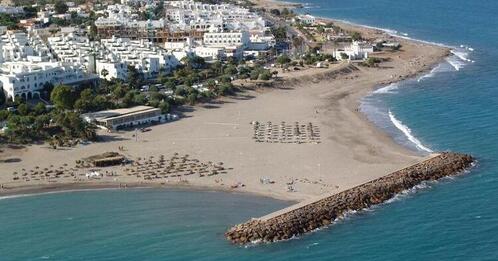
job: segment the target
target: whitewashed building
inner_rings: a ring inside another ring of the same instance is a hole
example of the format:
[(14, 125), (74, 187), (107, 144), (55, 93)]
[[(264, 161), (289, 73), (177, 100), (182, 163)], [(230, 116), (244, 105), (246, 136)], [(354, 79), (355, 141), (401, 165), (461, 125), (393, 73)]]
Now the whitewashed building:
[(96, 72), (99, 76), (101, 78), (108, 80), (117, 79), (126, 80), (128, 75), (128, 67), (126, 63), (122, 62), (114, 62), (102, 60), (97, 60), (96, 65)]
[(300, 22), (308, 25), (311, 25), (315, 24), (316, 18), (314, 16), (307, 14), (305, 15), (299, 15), (297, 18)]
[(8, 31), (4, 34), (0, 36), (0, 62), (24, 61), (33, 60), (49, 61), (52, 57), (48, 48), (37, 34), (36, 32), (31, 32), (27, 34), (23, 32)]
[(369, 54), (369, 53), (373, 53), (374, 51), (373, 45), (366, 42), (363, 42), (353, 41), (351, 45), (344, 48), (335, 50), (334, 55), (334, 57), (338, 60), (344, 60), (343, 56), (347, 54), (347, 60), (358, 60), (367, 59)]
[(245, 48), (249, 45), (250, 39), (248, 32), (244, 31), (239, 31), (237, 32), (211, 32), (205, 33), (203, 39), (203, 43), (205, 46), (220, 47), (241, 46)]
[(24, 62), (7, 62), (2, 64), (0, 68), (0, 82), (6, 97), (15, 100), (19, 98), (28, 99), (39, 97), (40, 92), (46, 84), (56, 85), (60, 84), (71, 85), (78, 85), (84, 82), (93, 82), (98, 78), (94, 75), (87, 75), (81, 68), (73, 66), (65, 66), (58, 62), (42, 62), (34, 63), (26, 61)]
[(200, 46), (195, 48), (194, 49), (194, 54), (198, 56), (203, 58), (206, 60), (220, 60), (226, 57), (225, 48), (221, 47), (210, 47)]
[(51, 51), (55, 56), (58, 60), (64, 64), (74, 64), (83, 66), (84, 70), (90, 73), (95, 73), (95, 51), (96, 47), (94, 42), (90, 42), (87, 37), (78, 36), (71, 33), (70, 34), (53, 37), (47, 37), (48, 45)]

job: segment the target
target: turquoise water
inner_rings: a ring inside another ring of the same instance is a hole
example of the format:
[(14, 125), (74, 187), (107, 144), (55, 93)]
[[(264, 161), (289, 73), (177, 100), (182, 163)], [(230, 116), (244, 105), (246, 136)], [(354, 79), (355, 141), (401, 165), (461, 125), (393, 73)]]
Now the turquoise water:
[[(446, 180), (400, 197), (396, 200), (342, 221), (332, 227), (290, 241), (247, 248), (232, 246), (223, 239), (223, 231), (231, 225), (282, 207), (289, 203), (262, 198), (213, 192), (188, 192), (165, 190), (94, 191), (4, 199), (0, 200), (0, 260), (143, 260), (196, 260), (484, 260), (498, 260), (498, 48), (498, 1), (486, 0), (438, 0), (398, 1), (391, 0), (361, 1), (312, 0), (305, 10), (315, 15), (326, 16), (393, 30), (404, 36), (453, 46), (463, 59), (453, 56), (430, 74), (383, 89), (363, 100), (362, 111), (401, 144), (424, 153), (424, 148), (430, 150), (452, 150), (471, 153), (480, 159), (478, 166), (469, 174)], [(412, 141), (406, 134), (409, 128)]]

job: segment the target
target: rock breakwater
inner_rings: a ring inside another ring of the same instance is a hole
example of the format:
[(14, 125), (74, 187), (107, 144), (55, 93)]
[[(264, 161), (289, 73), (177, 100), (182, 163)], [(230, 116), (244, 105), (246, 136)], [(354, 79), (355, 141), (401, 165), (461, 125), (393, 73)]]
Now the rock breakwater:
[(244, 244), (252, 242), (272, 242), (289, 239), (297, 235), (305, 233), (330, 224), (336, 219), (342, 216), (349, 211), (360, 210), (386, 201), (403, 191), (411, 188), (425, 181), (437, 180), (444, 177), (455, 175), (470, 167), (474, 159), (469, 155), (446, 152), (414, 165), (377, 179), (336, 194), (330, 195), (304, 205), (297, 205), (295, 208), (291, 207), (284, 213), (277, 212), (274, 216), (270, 215), (266, 218), (254, 219), (231, 228), (225, 235), (228, 240), (236, 244)]

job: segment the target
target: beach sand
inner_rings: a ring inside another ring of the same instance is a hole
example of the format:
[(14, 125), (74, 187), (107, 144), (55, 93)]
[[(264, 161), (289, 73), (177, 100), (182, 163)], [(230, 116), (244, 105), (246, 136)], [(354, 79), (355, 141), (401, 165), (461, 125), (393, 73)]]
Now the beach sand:
[[(151, 132), (139, 133), (137, 142), (132, 135), (136, 132), (102, 133), (107, 141), (54, 150), (45, 145), (33, 145), (18, 149), (1, 148), (0, 159), (19, 158), (20, 162), (0, 163), (0, 182), (5, 187), (0, 194), (6, 194), (41, 191), (53, 189), (92, 187), (98, 186), (113, 187), (126, 183), (135, 186), (166, 186), (178, 184), (187, 187), (200, 187), (213, 189), (254, 193), (285, 200), (302, 201), (327, 192), (341, 191), (387, 174), (420, 161), (422, 156), (397, 144), (386, 134), (380, 131), (358, 111), (359, 101), (377, 86), (401, 80), (429, 70), (450, 53), (446, 48), (399, 39), (403, 46), (400, 52), (379, 54), (375, 56), (389, 57), (390, 61), (382, 63), (380, 68), (369, 68), (357, 66), (358, 70), (337, 75), (333, 72), (350, 65), (346, 64), (333, 65), (328, 69), (312, 69), (281, 74), (284, 80), (275, 88), (246, 90), (236, 96), (222, 98), (211, 103), (182, 109), (182, 117), (179, 121), (153, 126)], [(27, 171), (37, 166), (44, 168), (53, 165), (54, 169), (65, 164), (75, 166), (75, 160), (108, 151), (117, 151), (121, 145), (125, 148), (124, 154), (131, 159), (163, 155), (169, 157), (176, 153), (207, 162), (221, 162), (228, 169), (226, 174), (201, 177), (195, 175), (150, 181), (134, 176), (123, 175), (123, 167), (104, 168), (100, 171), (116, 171), (118, 175), (89, 181), (84, 178), (62, 177), (53, 182), (42, 180), (12, 181), (14, 171), (21, 173), (23, 168)], [(277, 125), (281, 122), (306, 124), (310, 122), (320, 129), (320, 143), (289, 144), (285, 143), (258, 143), (253, 140), (253, 120), (265, 124), (268, 120)], [(381, 33), (375, 30), (342, 24), (342, 26), (361, 31), (373, 37)], [(272, 180), (275, 184), (261, 184), (262, 177)], [(293, 182), (294, 192), (288, 192), (288, 182)], [(232, 190), (231, 186), (238, 183), (246, 185)]]

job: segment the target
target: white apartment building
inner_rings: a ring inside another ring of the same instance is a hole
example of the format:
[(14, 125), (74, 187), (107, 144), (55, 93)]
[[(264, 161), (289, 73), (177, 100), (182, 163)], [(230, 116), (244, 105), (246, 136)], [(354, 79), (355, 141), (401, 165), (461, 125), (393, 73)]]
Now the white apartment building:
[(19, 98), (28, 99), (39, 97), (40, 92), (46, 84), (59, 85), (57, 84), (76, 85), (80, 84), (83, 82), (91, 82), (97, 80), (96, 76), (85, 74), (81, 68), (74, 66), (65, 66), (58, 62), (42, 62), (34, 63), (25, 61), (23, 62), (7, 62), (2, 64), (0, 68), (0, 82), (6, 97), (14, 100)]
[(71, 33), (67, 35), (63, 35), (52, 37), (47, 38), (48, 45), (50, 49), (55, 55), (58, 60), (64, 64), (73, 64), (82, 65), (85, 71), (92, 73), (96, 72), (95, 71), (95, 51), (96, 47), (94, 42), (90, 42), (87, 37), (78, 36)]
[(334, 55), (334, 57), (338, 60), (345, 60), (342, 58), (342, 54), (346, 54), (349, 57), (348, 60), (356, 60), (367, 59), (369, 53), (373, 53), (374, 51), (373, 45), (366, 42), (363, 42), (353, 41), (351, 45), (346, 47), (343, 49), (339, 49), (335, 50)]
[(203, 58), (208, 61), (213, 60), (220, 60), (226, 57), (225, 48), (221, 47), (206, 47), (201, 46), (194, 48), (194, 54), (198, 56)]
[(135, 10), (131, 6), (118, 4), (106, 6), (108, 7), (103, 13), (106, 15), (99, 17), (95, 22), (96, 27), (121, 26), (125, 26), (130, 28), (145, 29), (162, 29), (167, 25), (167, 21), (163, 19), (156, 20), (138, 21), (138, 15)]
[(307, 15), (301, 15), (297, 17), (299, 21), (305, 24), (311, 25), (315, 24), (316, 18), (314, 16), (306, 14)]
[[(177, 67), (180, 63), (180, 58), (175, 54), (159, 48), (152, 43), (146, 40), (132, 40), (125, 38), (114, 38), (101, 40), (102, 55), (99, 58), (104, 61), (116, 62), (120, 63), (121, 62), (134, 67), (143, 73), (146, 78), (154, 78), (158, 75), (160, 71), (170, 71)], [(103, 61), (97, 60), (97, 64)]]
[(245, 48), (249, 45), (250, 39), (249, 34), (245, 31), (240, 31), (238, 32), (213, 32), (205, 33), (203, 39), (203, 43), (205, 46), (218, 47), (241, 46)]
[(122, 62), (113, 62), (102, 60), (97, 60), (96, 65), (96, 73), (100, 76), (98, 77), (103, 78), (107, 80), (117, 79), (126, 80), (127, 78), (128, 72), (128, 68), (126, 63)]
[(109, 80), (113, 78), (127, 80), (128, 66), (133, 66), (142, 73), (147, 78), (153, 78), (157, 76), (160, 71), (170, 71), (180, 64), (179, 59), (170, 52), (155, 46), (150, 42), (146, 40), (132, 40), (125, 38), (119, 38), (103, 39), (99, 42), (89, 41), (88, 37), (79, 36), (70, 34), (48, 38), (50, 49), (61, 63), (79, 65), (88, 73), (95, 73), (100, 77)]
[(168, 1), (166, 8), (166, 17), (171, 21), (175, 23), (174, 27), (176, 27), (182, 30), (193, 29), (206, 31), (214, 27), (227, 30), (264, 30), (266, 24), (263, 18), (247, 9), (237, 6), (229, 4), (218, 4), (220, 5), (207, 4), (191, 1)]
[(261, 34), (251, 34), (250, 39), (250, 41), (248, 49), (254, 51), (265, 51), (275, 46), (276, 45), (276, 41), (274, 36), (272, 35), (266, 35), (263, 33)]
[[(109, 39), (102, 39), (101, 43), (106, 52), (103, 60), (115, 62), (122, 62), (135, 68), (143, 73), (145, 77), (152, 78), (159, 74), (161, 68), (160, 59), (161, 52), (158, 52), (157, 47), (153, 47), (150, 42), (143, 40), (138, 40), (134, 41), (129, 39), (121, 38), (113, 38)], [(166, 59), (162, 59), (163, 63)], [(164, 63), (164, 67), (167, 67)]]
[(27, 34), (23, 32), (18, 32), (8, 31), (4, 34), (0, 36), (0, 63), (5, 62), (19, 61), (36, 60), (48, 61), (52, 58), (48, 48), (43, 42), (36, 32), (31, 32)]

